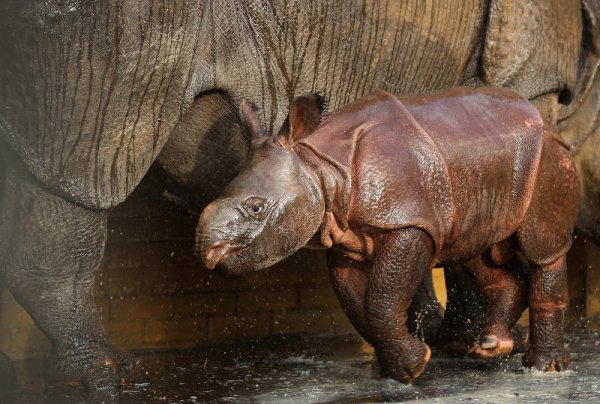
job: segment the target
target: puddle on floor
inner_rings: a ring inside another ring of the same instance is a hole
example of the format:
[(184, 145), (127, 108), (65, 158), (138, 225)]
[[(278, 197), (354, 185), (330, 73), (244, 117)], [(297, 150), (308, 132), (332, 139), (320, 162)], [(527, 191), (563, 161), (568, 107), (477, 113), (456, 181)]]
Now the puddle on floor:
[(529, 403), (568, 402), (600, 402), (600, 335), (592, 332), (568, 335), (568, 349), (571, 354), (570, 370), (563, 373), (546, 373), (522, 369), (520, 353), (504, 359), (486, 360), (450, 356), (434, 350), (433, 357), (422, 377), (414, 385), (405, 385), (392, 380), (379, 378), (378, 367), (371, 348), (353, 336), (303, 339), (299, 338), (281, 338), (214, 347), (194, 351), (147, 354), (141, 356), (144, 363), (142, 381), (125, 388), (116, 396), (87, 392), (80, 389), (46, 389), (42, 380), (42, 361), (17, 362), (21, 388), (12, 394), (0, 394), (0, 402), (29, 403), (196, 403), (335, 403), (339, 402), (352, 403), (405, 402), (415, 400), (426, 402), (511, 403), (517, 401)]

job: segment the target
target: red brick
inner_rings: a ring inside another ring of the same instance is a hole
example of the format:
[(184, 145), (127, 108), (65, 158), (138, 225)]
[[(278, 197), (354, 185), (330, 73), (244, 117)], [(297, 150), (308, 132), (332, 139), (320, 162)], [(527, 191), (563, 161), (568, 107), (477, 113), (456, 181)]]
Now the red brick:
[[(575, 315), (582, 315), (588, 317), (592, 317), (600, 315), (600, 272), (597, 268), (597, 263), (600, 262), (600, 248), (590, 241), (584, 238), (580, 235), (575, 235), (572, 247), (568, 255), (568, 272), (570, 288), (570, 300), (576, 303), (576, 305), (584, 306), (586, 310), (581, 310)], [(574, 281), (579, 279), (579, 282)]]
[(273, 334), (303, 334), (318, 333), (316, 334), (332, 333), (334, 329), (334, 322), (329, 314), (320, 310), (314, 311), (307, 311), (287, 312), (282, 315), (276, 315), (273, 324)]
[(138, 268), (142, 266), (143, 261), (143, 257), (147, 255), (149, 250), (149, 247), (146, 242), (131, 242), (127, 243), (123, 243), (108, 245), (105, 250), (102, 266), (105, 268), (113, 269), (132, 268)]
[(271, 317), (263, 313), (262, 314), (238, 316), (226, 316), (209, 318), (209, 337), (211, 341), (228, 340), (261, 337), (270, 335), (271, 327)]
[(181, 265), (165, 264), (161, 267), (146, 268), (144, 272), (144, 290), (147, 294), (160, 293), (171, 293), (177, 291), (233, 291), (274, 290), (293, 287), (298, 283), (298, 278), (291, 273), (287, 274), (281, 271), (273, 271), (269, 270), (261, 271), (244, 276), (225, 276), (216, 271), (209, 271), (197, 263), (190, 265)]
[(266, 290), (271, 290), (290, 289), (304, 287), (316, 287), (322, 285), (326, 285), (330, 283), (329, 278), (326, 272), (321, 275), (309, 276), (301, 272), (305, 269), (301, 266), (294, 267), (289, 266), (287, 267), (276, 267), (267, 270), (255, 272), (240, 279), (237, 284), (238, 289), (243, 291)]
[(107, 243), (108, 245), (125, 242), (154, 240), (155, 241), (170, 241), (181, 240), (189, 241), (193, 240), (195, 235), (194, 230), (194, 224), (168, 216), (146, 216), (142, 217), (120, 218), (109, 223), (109, 227)]
[(114, 268), (107, 271), (105, 271), (97, 277), (97, 283), (102, 282), (103, 286), (108, 285), (106, 296), (118, 297), (123, 296), (136, 296), (141, 294), (143, 289), (143, 284), (144, 268)]
[(210, 274), (202, 270), (200, 266), (193, 267), (187, 266), (164, 266), (162, 267), (153, 267), (145, 268), (143, 276), (144, 278), (144, 285), (143, 292), (148, 295), (157, 294), (163, 294), (179, 292), (204, 291), (220, 290), (207, 283)]
[(147, 241), (147, 251), (141, 258), (145, 267), (168, 266), (186, 266), (199, 265), (198, 259), (193, 252), (193, 241), (190, 240), (186, 242), (159, 242)]
[(111, 321), (134, 321), (160, 319), (168, 319), (173, 317), (174, 308), (172, 296), (140, 296), (136, 297), (121, 297), (110, 300)]
[(280, 289), (282, 290), (272, 291), (261, 290), (250, 292), (240, 292), (238, 300), (238, 313), (244, 313), (290, 310), (296, 307), (297, 303), (297, 291), (294, 289)]
[(208, 293), (206, 294), (185, 294), (173, 296), (174, 300), (174, 314), (179, 317), (199, 317), (211, 314), (231, 314), (235, 311), (236, 301), (236, 296), (232, 293)]
[[(173, 262), (167, 256), (157, 260), (162, 263), (144, 268), (144, 293), (151, 294), (171, 293), (177, 291), (245, 291), (291, 289), (299, 287), (313, 287), (330, 284), (326, 268), (314, 273), (303, 273), (306, 269), (304, 264), (300, 265), (296, 258), (284, 266), (278, 266), (266, 270), (254, 272), (244, 276), (234, 277), (222, 275), (216, 271), (208, 271), (201, 266), (195, 257), (187, 257), (177, 264)], [(162, 255), (168, 255), (163, 252)]]
[(104, 330), (110, 343), (117, 348), (125, 350), (137, 348), (144, 343), (146, 328), (145, 322), (141, 321), (124, 321), (120, 322), (107, 322), (103, 323)]
[(300, 291), (301, 301), (301, 309), (318, 309), (341, 310), (341, 307), (338, 299), (330, 284), (322, 286), (324, 287), (303, 289)]
[(205, 341), (207, 337), (207, 323), (206, 319), (182, 319), (178, 320), (152, 321), (146, 323), (146, 334), (144, 342), (144, 347), (149, 349), (154, 348), (188, 348), (196, 346)]

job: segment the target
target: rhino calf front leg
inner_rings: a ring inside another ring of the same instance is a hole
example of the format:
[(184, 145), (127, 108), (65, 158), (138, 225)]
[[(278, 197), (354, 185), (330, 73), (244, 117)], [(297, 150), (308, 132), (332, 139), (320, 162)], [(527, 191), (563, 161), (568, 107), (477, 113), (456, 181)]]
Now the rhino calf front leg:
[(47, 192), (24, 170), (19, 169), (18, 161), (9, 168), (0, 200), (0, 267), (3, 279), (16, 300), (26, 309), (36, 324), (51, 340), (52, 348), (48, 379), (63, 384), (81, 383), (89, 388), (110, 390), (119, 384), (131, 366), (131, 362), (124, 355), (109, 347), (100, 324), (99, 317), (92, 295), (94, 276), (101, 262), (106, 236), (107, 212), (85, 209)]
[[(333, 249), (328, 251), (328, 265), (333, 288), (347, 316), (351, 321), (354, 327), (365, 340), (372, 345), (373, 343), (368, 330), (369, 329), (364, 306), (366, 289), (368, 281), (368, 269), (366, 264), (353, 261), (344, 254), (342, 250)], [(431, 275), (431, 271), (425, 274), (425, 278), (419, 286), (408, 310), (407, 326), (411, 334), (429, 344), (436, 343), (443, 316), (440, 305), (434, 295)]]
[(406, 383), (415, 379), (423, 372), (431, 354), (429, 347), (424, 343), (410, 334), (406, 324), (407, 320), (407, 312), (417, 288), (431, 265), (433, 244), (429, 236), (421, 230), (410, 228), (383, 234), (377, 247), (375, 260), (370, 272), (365, 297), (365, 311), (370, 335), (381, 367), (381, 374)]
[(353, 261), (346, 256), (342, 250), (333, 249), (328, 251), (328, 265), (333, 288), (341, 304), (342, 308), (356, 330), (369, 344), (373, 345), (373, 341), (370, 337), (368, 323), (365, 310), (365, 294), (368, 281), (368, 277), (367, 264)]

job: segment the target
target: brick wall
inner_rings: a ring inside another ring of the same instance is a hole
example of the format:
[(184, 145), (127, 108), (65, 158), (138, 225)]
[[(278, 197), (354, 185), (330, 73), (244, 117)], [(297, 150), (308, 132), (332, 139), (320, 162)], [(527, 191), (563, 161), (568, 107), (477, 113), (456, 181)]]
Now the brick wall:
[[(187, 348), (230, 340), (285, 334), (332, 334), (354, 332), (341, 310), (330, 284), (325, 266), (325, 255), (321, 252), (302, 251), (271, 269), (239, 278), (226, 278), (202, 268), (192, 254), (193, 236), (195, 223), (193, 219), (166, 214), (143, 201), (138, 193), (114, 210), (109, 219), (109, 236), (102, 268), (97, 277), (94, 292), (104, 327), (111, 343), (122, 349), (162, 349)], [(48, 340), (35, 326), (28, 315), (14, 300), (6, 289), (0, 289), (0, 349), (16, 360), (47, 355), (50, 345)]]
[[(104, 327), (112, 344), (124, 350), (142, 350), (187, 348), (226, 341), (283, 334), (341, 334), (355, 332), (342, 311), (331, 287), (325, 265), (324, 252), (302, 251), (271, 269), (239, 278), (226, 278), (202, 268), (192, 254), (194, 219), (167, 214), (145, 203), (137, 193), (114, 211), (109, 219), (109, 236), (102, 268), (97, 277), (94, 293)], [(50, 346), (48, 340), (35, 326), (27, 314), (5, 289), (0, 288), (0, 349), (16, 360), (47, 355)], [(571, 295), (575, 298), (583, 283), (586, 293), (580, 296), (589, 316), (600, 316), (599, 292), (600, 270), (587, 270), (600, 262), (600, 250), (587, 243), (575, 245), (573, 253), (585, 257), (580, 266), (583, 276), (572, 276)], [(434, 279), (441, 301), (445, 299), (442, 270), (434, 270)]]
[(569, 253), (570, 259), (568, 263), (569, 274), (570, 302), (572, 315), (579, 317), (586, 317), (588, 328), (600, 329), (600, 248), (588, 240), (580, 236), (575, 236), (573, 245)]

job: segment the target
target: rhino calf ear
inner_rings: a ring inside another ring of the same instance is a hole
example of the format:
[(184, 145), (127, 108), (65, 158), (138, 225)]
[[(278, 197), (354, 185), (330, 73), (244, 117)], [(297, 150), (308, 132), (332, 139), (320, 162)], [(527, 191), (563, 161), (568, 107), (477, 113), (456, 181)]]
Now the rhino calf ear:
[(244, 99), (241, 103), (240, 108), (240, 118), (241, 118), (243, 127), (249, 132), (252, 140), (259, 138), (268, 136), (262, 125), (257, 117), (253, 107), (250, 102)]
[(284, 143), (291, 146), (302, 139), (315, 131), (319, 124), (326, 105), (324, 97), (319, 94), (308, 94), (295, 98), (290, 108), (290, 112), (277, 137)]

